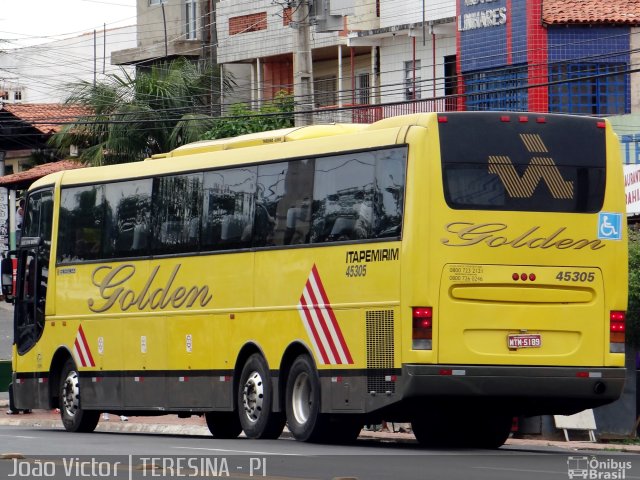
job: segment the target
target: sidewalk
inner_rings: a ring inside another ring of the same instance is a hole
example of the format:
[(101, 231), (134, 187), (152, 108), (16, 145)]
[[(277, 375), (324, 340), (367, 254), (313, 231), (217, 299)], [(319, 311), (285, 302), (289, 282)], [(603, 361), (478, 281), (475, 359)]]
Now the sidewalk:
[[(204, 417), (194, 416), (190, 418), (180, 418), (176, 415), (167, 415), (151, 417), (128, 417), (128, 421), (124, 422), (116, 415), (110, 415), (110, 419), (106, 421), (101, 418), (96, 431), (139, 433), (203, 436), (210, 436)], [(569, 452), (577, 450), (610, 451), (633, 453), (640, 453), (640, 445), (628, 445), (608, 443), (594, 443), (586, 441), (561, 441), (509, 438), (505, 444), (522, 448), (555, 447), (565, 449)], [(61, 429), (62, 425), (59, 413), (54, 411), (36, 410), (29, 414), (5, 415), (7, 405), (6, 394), (0, 394), (0, 425), (4, 425), (53, 429)], [(360, 434), (360, 439), (375, 439), (392, 442), (415, 442), (415, 437), (410, 433), (376, 432), (363, 430)], [(283, 436), (290, 436), (286, 428)]]

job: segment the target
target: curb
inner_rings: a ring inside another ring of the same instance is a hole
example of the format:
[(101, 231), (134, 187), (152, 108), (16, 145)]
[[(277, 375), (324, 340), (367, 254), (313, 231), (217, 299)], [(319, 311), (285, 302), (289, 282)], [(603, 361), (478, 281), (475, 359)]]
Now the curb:
[[(95, 431), (100, 432), (117, 432), (176, 435), (212, 437), (208, 427), (201, 425), (190, 425), (156, 422), (150, 423), (147, 419), (152, 417), (130, 417), (128, 422), (121, 422), (115, 414), (110, 422), (101, 419)], [(49, 412), (43, 413), (50, 418), (42, 418), (43, 411), (37, 411), (31, 414), (0, 415), (0, 426), (14, 426), (45, 429), (62, 430), (63, 428), (60, 418)], [(363, 430), (358, 437), (362, 439), (371, 439), (396, 443), (417, 443), (413, 434), (408, 433), (374, 432)], [(280, 438), (294, 438), (286, 426)], [(8, 402), (0, 401), (0, 409), (8, 409)], [(138, 420), (144, 418), (145, 422)], [(239, 437), (245, 437), (243, 433)]]

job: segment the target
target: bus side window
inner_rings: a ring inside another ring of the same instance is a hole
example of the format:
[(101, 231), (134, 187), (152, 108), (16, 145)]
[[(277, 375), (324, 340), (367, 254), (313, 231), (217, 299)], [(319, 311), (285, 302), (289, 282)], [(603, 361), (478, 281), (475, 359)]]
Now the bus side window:
[(333, 241), (360, 240), (370, 238), (373, 220), (373, 212), (375, 156), (375, 152), (362, 152), (322, 158), (316, 160), (314, 195), (314, 203), (312, 237), (314, 243)]
[[(311, 204), (313, 188), (314, 164), (314, 158), (274, 164), (260, 165), (258, 171), (258, 197), (257, 202), (264, 207), (256, 216), (256, 226), (257, 230), (254, 240), (254, 246), (263, 246), (271, 244), (277, 246), (302, 244), (309, 243), (311, 224)], [(265, 231), (272, 227), (272, 231)]]
[(106, 215), (105, 224), (105, 257), (128, 257), (142, 255), (147, 253), (152, 183), (151, 178), (106, 184), (105, 190)]
[[(152, 249), (153, 253), (179, 253), (199, 250), (200, 241), (200, 218), (202, 213), (203, 193), (203, 173), (161, 177), (154, 180), (153, 205), (153, 222)], [(142, 230), (139, 235), (143, 234)]]
[(204, 185), (203, 228), (203, 248), (209, 248), (215, 250), (225, 250), (239, 248), (247, 248), (251, 246), (252, 228), (254, 219), (257, 167), (247, 167), (232, 169), (211, 171), (205, 173)]
[(62, 189), (61, 201), (60, 224), (58, 242), (58, 261), (81, 260), (90, 260), (100, 258), (102, 254), (102, 233), (104, 218), (104, 185), (98, 186), (87, 186)]
[(382, 238), (399, 237), (401, 233), (403, 215), (406, 157), (406, 148), (396, 148), (377, 152), (378, 157), (376, 162), (375, 183), (375, 194), (373, 202), (374, 214), (373, 237)]

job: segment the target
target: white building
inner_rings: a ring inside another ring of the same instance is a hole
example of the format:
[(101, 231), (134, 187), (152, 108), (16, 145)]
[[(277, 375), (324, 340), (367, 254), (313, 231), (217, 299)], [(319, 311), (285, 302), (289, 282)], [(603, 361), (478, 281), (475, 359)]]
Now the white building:
[[(334, 15), (331, 22), (321, 21), (311, 27), (310, 44), (312, 58), (315, 107), (324, 111), (316, 115), (316, 121), (370, 121), (395, 113), (405, 113), (409, 105), (389, 107), (375, 106), (382, 103), (401, 102), (438, 97), (438, 102), (419, 102), (410, 108), (426, 110), (445, 109), (445, 95), (455, 94), (456, 0), (442, 0), (436, 3), (419, 0), (315, 0), (316, 8), (324, 3), (324, 13), (345, 15), (342, 19)], [(218, 60), (221, 64), (250, 64), (252, 68), (252, 98), (258, 102), (270, 99), (280, 90), (293, 91), (293, 54), (301, 47), (295, 44), (291, 8), (287, 4), (263, 0), (248, 3), (243, 0), (222, 0), (217, 6)], [(322, 32), (321, 23), (330, 23), (336, 31)], [(363, 106), (353, 111), (336, 111), (336, 107)]]
[[(69, 94), (68, 85), (81, 80), (91, 82), (95, 79), (99, 81), (107, 74), (121, 72), (120, 67), (111, 64), (111, 52), (136, 46), (136, 26), (125, 27), (89, 32), (79, 36), (57, 41), (21, 48), (8, 49), (0, 52), (0, 89), (4, 101), (12, 103), (63, 103)], [(126, 67), (133, 74), (133, 67)]]
[[(445, 96), (455, 94), (456, 34), (456, 0), (444, 0), (436, 2), (427, 2), (423, 0), (386, 0), (377, 2), (379, 9), (379, 28), (354, 30), (349, 33), (349, 46), (366, 45), (380, 49), (379, 96), (382, 103), (405, 102), (429, 99), (416, 105), (417, 111), (442, 111), (454, 105), (445, 105)], [(391, 113), (410, 113), (410, 105), (399, 105), (386, 109)]]

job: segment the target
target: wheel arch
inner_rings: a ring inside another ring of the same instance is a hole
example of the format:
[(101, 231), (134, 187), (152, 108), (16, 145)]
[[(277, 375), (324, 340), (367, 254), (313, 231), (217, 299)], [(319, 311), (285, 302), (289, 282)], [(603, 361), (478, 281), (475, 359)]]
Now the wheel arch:
[(52, 359), (49, 370), (49, 398), (50, 408), (57, 407), (59, 403), (59, 390), (61, 378), (61, 372), (64, 364), (70, 359), (75, 362), (71, 353), (67, 347), (60, 347), (55, 353)]

